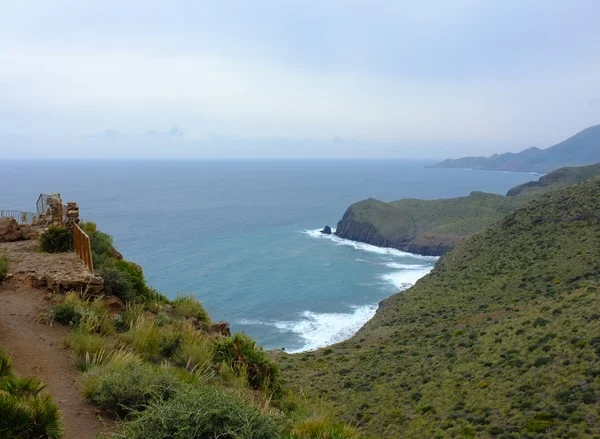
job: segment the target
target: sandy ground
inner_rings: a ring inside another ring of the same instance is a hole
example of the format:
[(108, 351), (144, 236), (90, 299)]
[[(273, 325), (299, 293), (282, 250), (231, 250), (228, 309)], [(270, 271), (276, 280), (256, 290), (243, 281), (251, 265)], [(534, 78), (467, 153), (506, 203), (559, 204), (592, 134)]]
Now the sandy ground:
[(85, 400), (80, 392), (82, 375), (74, 367), (74, 357), (70, 350), (64, 348), (63, 341), (69, 329), (59, 325), (51, 326), (37, 321), (40, 313), (47, 312), (50, 305), (43, 297), (49, 293), (43, 289), (33, 288), (27, 280), (31, 276), (50, 276), (58, 278), (78, 279), (89, 275), (86, 269), (73, 253), (54, 255), (38, 253), (35, 240), (0, 244), (0, 254), (9, 260), (9, 272), (13, 273), (13, 277), (0, 284), (0, 344), (12, 357), (14, 372), (20, 376), (36, 376), (47, 384), (46, 391), (54, 397), (60, 408), (65, 427), (65, 439), (93, 439), (99, 433), (107, 429), (96, 408)]

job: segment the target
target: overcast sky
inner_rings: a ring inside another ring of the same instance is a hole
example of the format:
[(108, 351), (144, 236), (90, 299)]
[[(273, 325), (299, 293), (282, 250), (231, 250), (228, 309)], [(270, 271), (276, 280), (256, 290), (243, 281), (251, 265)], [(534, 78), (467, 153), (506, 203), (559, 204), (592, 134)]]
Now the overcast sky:
[(600, 120), (600, 2), (596, 0), (423, 0), (406, 1), (246, 0), (240, 1), (0, 0), (0, 157), (34, 156), (211, 157), (448, 157), (519, 150), (532, 146), (547, 147)]

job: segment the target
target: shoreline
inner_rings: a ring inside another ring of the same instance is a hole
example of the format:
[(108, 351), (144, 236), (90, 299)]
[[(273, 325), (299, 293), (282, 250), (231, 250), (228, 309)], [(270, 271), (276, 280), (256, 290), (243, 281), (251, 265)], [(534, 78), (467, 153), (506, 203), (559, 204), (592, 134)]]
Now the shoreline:
[[(428, 274), (434, 267), (439, 257), (417, 254), (390, 247), (382, 247), (337, 236), (334, 228), (331, 235), (319, 233), (321, 229), (306, 229), (300, 232), (311, 238), (328, 240), (337, 245), (352, 247), (357, 250), (381, 256), (385, 256), (409, 258), (424, 262), (426, 264), (401, 264), (393, 262), (388, 262), (387, 266), (392, 269), (401, 270), (382, 275), (382, 279), (386, 278), (394, 287), (390, 294), (374, 303), (365, 304), (352, 306), (354, 313), (315, 313), (311, 311), (303, 311), (302, 316), (306, 319), (289, 322), (274, 322), (270, 323), (260, 322), (253, 322), (253, 324), (267, 324), (288, 330), (294, 325), (300, 326), (304, 325), (309, 326), (319, 318), (347, 319), (359, 317), (359, 320), (354, 320), (335, 335), (335, 338), (310, 348), (310, 341), (298, 349), (274, 348), (268, 350), (285, 352), (291, 355), (316, 351), (346, 341), (354, 336), (370, 321), (374, 318), (384, 302), (393, 296), (409, 289), (419, 280)], [(415, 278), (411, 278), (409, 282), (403, 282), (401, 286), (392, 280), (394, 273), (412, 273), (419, 275)], [(407, 267), (415, 267), (412, 271)]]

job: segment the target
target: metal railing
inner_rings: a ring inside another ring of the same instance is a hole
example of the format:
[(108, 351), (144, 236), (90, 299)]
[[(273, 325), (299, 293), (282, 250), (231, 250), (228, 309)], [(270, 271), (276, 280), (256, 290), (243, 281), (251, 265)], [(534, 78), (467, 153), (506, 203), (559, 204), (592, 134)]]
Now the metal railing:
[(0, 210), (0, 217), (8, 217), (13, 218), (20, 224), (31, 224), (36, 216), (33, 212), (27, 212), (16, 210)]
[(94, 272), (90, 239), (88, 235), (80, 228), (78, 224), (73, 224), (74, 251), (86, 266), (91, 273)]
[(36, 203), (36, 207), (38, 215), (44, 213), (46, 213), (49, 207), (48, 202), (48, 198), (51, 196), (47, 194), (40, 194)]

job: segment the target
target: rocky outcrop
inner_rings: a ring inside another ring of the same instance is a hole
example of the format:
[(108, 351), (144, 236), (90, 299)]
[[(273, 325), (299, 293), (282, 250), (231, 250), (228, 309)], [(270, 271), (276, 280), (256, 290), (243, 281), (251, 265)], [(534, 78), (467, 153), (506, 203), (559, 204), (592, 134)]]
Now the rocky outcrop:
[(225, 336), (230, 336), (231, 332), (229, 323), (225, 322), (215, 322), (217, 323), (212, 323), (210, 326), (210, 332), (212, 333), (219, 334)]
[(19, 225), (15, 219), (10, 217), (2, 217), (0, 220), (0, 242), (12, 242), (21, 240), (25, 239)]
[(330, 226), (326, 225), (320, 233), (328, 235), (330, 235), (332, 234), (332, 230), (331, 230)]

